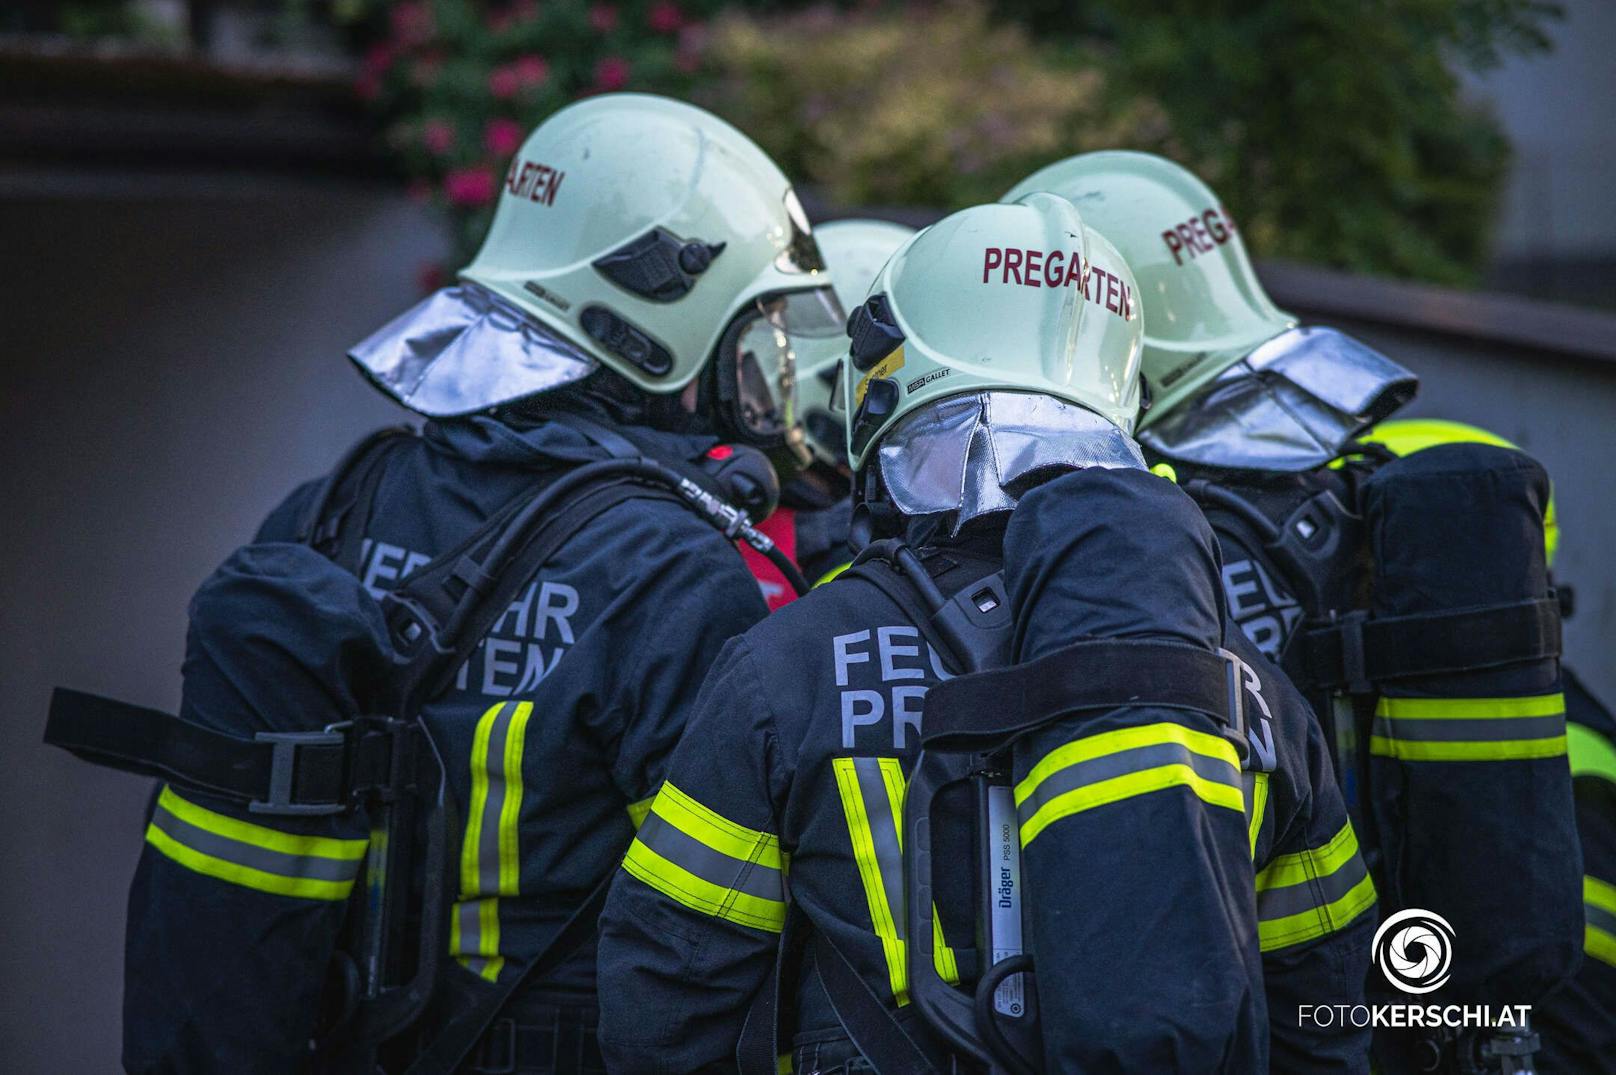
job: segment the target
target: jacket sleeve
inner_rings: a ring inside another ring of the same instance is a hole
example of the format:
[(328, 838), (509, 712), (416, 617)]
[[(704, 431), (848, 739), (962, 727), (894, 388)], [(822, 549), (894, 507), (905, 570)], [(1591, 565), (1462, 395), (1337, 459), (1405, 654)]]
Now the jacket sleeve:
[[(1215, 717), (1200, 712), (1140, 706), (1068, 717), (1045, 725), (1017, 743), (1012, 754), (1028, 893), (1026, 919), (1036, 963), (1046, 1070), (1266, 1070), (1265, 1015), (1239, 758)], [(1016, 619), (1014, 660), (1021, 665), (1087, 638), (1167, 640), (1215, 651), (1223, 633), (1214, 537), (1196, 507), (1170, 483), (1144, 472), (1095, 470), (1066, 475), (1027, 494), (1013, 514), (1005, 538), (1006, 578)]]
[(684, 737), (613, 886), (601, 920), (598, 965), (600, 1005), (599, 1040), (610, 1070), (657, 1075), (734, 1070), (737, 1043), (752, 998), (770, 974), (786, 911), (784, 888), (785, 859), (775, 822), (783, 789), (773, 717), (759, 684), (747, 639), (731, 641), (709, 674)]
[[(367, 821), (361, 814), (314, 818), (256, 814), (240, 803), (164, 785), (152, 807), (130, 896), (125, 967), (124, 1064), (130, 1072), (297, 1071), (306, 1061), (329, 965), (367, 849)], [(239, 549), (203, 586), (192, 603), (182, 702), (183, 718), (245, 739), (257, 732), (314, 730), (384, 704), (391, 657), (380, 611), (354, 579), (303, 546), (270, 544)]]
[[(1454, 964), (1451, 980), (1432, 999), (1464, 1003), (1519, 1003), (1537, 1001), (1577, 969), (1583, 934), (1580, 858), (1567, 757), (1565, 705), (1556, 658), (1542, 658), (1391, 681), (1382, 687), (1369, 740), (1371, 798), (1382, 843), (1387, 889), (1382, 896), (1391, 908), (1424, 908), (1445, 918), (1458, 938), (1491, 938)], [(1543, 468), (1523, 453), (1486, 445), (1456, 444), (1429, 448), (1384, 465), (1365, 484), (1365, 513), (1377, 572), (1371, 613), (1378, 619), (1512, 604), (1549, 597), (1542, 523), (1550, 486)]]
[(1330, 1016), (1314, 1018), (1317, 1007), (1362, 1004), (1376, 918), (1376, 894), (1335, 777), (1325, 737), (1303, 698), (1284, 680), (1283, 674), (1245, 644), (1243, 637), (1230, 643), (1258, 676), (1271, 714), (1270, 724), (1277, 769), (1248, 775), (1250, 790), (1250, 839), (1255, 864), (1259, 938), (1268, 1004), (1272, 1068), (1284, 1072), (1367, 1072), (1370, 1030)]

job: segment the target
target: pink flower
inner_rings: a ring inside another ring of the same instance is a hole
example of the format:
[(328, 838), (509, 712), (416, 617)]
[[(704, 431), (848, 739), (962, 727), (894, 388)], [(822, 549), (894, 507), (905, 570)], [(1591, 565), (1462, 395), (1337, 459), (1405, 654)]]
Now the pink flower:
[(595, 66), (595, 85), (598, 90), (608, 92), (619, 90), (629, 81), (630, 67), (627, 60), (618, 56), (608, 56), (601, 59)]
[(484, 144), (488, 152), (498, 157), (506, 157), (515, 152), (521, 145), (525, 132), (521, 124), (508, 118), (495, 118), (486, 125), (484, 133)]
[(396, 5), (391, 12), (391, 24), (394, 35), (405, 45), (419, 44), (431, 36), (434, 30), (434, 22), (431, 10), (425, 0), (411, 0), (411, 2)]
[(647, 25), (653, 32), (661, 34), (672, 34), (678, 32), (684, 24), (684, 16), (678, 5), (670, 0), (657, 0), (649, 9), (647, 17)]
[(506, 100), (514, 96), (522, 87), (521, 79), (513, 64), (497, 68), (490, 73), (488, 80), (488, 86), (490, 94), (497, 99)]
[(592, 28), (597, 32), (603, 34), (609, 33), (618, 26), (618, 13), (616, 8), (610, 4), (598, 3), (591, 6), (589, 13), (589, 21)]
[(517, 58), (510, 66), (522, 86), (528, 88), (539, 86), (547, 80), (549, 72), (548, 64), (544, 57), (534, 54), (526, 54)]
[(393, 48), (388, 43), (378, 42), (367, 49), (362, 61), (361, 68), (364, 73), (379, 76), (385, 74), (396, 58)]
[(434, 118), (425, 122), (422, 127), (421, 138), (422, 143), (429, 152), (438, 156), (444, 156), (450, 153), (455, 145), (457, 133), (452, 123)]
[(492, 202), (495, 196), (496, 182), (493, 172), (484, 164), (449, 171), (444, 180), (444, 192), (450, 203), (458, 206), (474, 208), (484, 206)]

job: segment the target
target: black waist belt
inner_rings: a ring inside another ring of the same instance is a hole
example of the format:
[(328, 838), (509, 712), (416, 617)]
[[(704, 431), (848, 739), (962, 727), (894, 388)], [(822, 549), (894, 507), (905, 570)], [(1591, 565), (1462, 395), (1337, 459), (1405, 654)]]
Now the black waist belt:
[(1364, 611), (1351, 612), (1332, 624), (1307, 628), (1302, 635), (1296, 671), (1308, 685), (1370, 694), (1376, 684), (1404, 678), (1479, 670), (1556, 657), (1561, 653), (1561, 621), (1558, 599), (1550, 597), (1507, 604), (1373, 619)]
[(250, 739), (229, 735), (164, 712), (60, 687), (53, 694), (44, 740), (93, 763), (166, 781), (176, 787), (243, 803), (256, 814), (317, 815), (348, 812), (369, 795), (394, 796), (412, 784), (419, 729), (415, 725), (386, 718), (362, 718), (306, 733), (260, 732)]
[(1227, 651), (1211, 651), (1178, 642), (1104, 640), (1082, 641), (1030, 662), (1004, 670), (976, 673), (932, 686), (927, 698), (925, 747), (948, 751), (989, 749), (1019, 733), (1075, 712), (1139, 706), (1194, 710), (1218, 719), (1243, 760), (1247, 751), (1243, 698), (1243, 661)]

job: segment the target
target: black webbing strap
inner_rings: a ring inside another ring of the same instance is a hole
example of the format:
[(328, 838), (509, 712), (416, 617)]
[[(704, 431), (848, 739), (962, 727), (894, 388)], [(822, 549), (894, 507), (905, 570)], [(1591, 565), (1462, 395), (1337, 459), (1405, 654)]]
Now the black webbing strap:
[(942, 682), (927, 692), (925, 748), (964, 751), (994, 748), (1023, 731), (1078, 711), (1143, 706), (1191, 710), (1212, 715), (1243, 742), (1242, 675), (1238, 658), (1184, 644), (1160, 641), (1099, 639), (1077, 643), (1014, 668), (983, 672)]
[(847, 958), (823, 930), (816, 930), (813, 937), (815, 965), (843, 1031), (879, 1075), (936, 1075), (951, 1069), (946, 1055), (934, 1055), (929, 1046), (909, 1034), (893, 1012), (880, 1000)]
[(493, 1023), (499, 1012), (524, 985), (553, 970), (594, 933), (616, 871), (615, 867), (601, 879), (582, 904), (570, 915), (550, 941), (520, 972), (499, 982), (453, 1016), (417, 1056), (404, 1075), (448, 1075), (456, 1070)]
[(386, 469), (386, 462), (393, 451), (415, 437), (415, 431), (406, 425), (377, 429), (355, 444), (335, 465), (321, 484), (300, 525), (297, 538), (351, 573), (359, 572), (364, 537), (368, 529), (377, 490)]
[(790, 993), (795, 990), (802, 955), (812, 928), (798, 904), (789, 903), (778, 944), (775, 964), (769, 977), (754, 996), (737, 1042), (736, 1058), (739, 1075), (778, 1075), (778, 1057), (782, 1054), (781, 1022)]
[(1544, 598), (1506, 604), (1382, 618), (1358, 610), (1329, 625), (1308, 628), (1300, 637), (1299, 675), (1308, 685), (1365, 694), (1372, 692), (1376, 684), (1412, 677), (1478, 670), (1556, 657), (1562, 652), (1561, 619), (1557, 598)]
[(413, 776), (406, 737), (417, 733), (411, 725), (380, 719), (361, 719), (318, 732), (261, 732), (249, 739), (229, 735), (164, 712), (74, 690), (57, 688), (53, 693), (44, 741), (93, 763), (131, 773), (159, 778), (179, 788), (230, 799), (257, 813), (288, 815), (334, 814), (347, 811), (368, 793), (397, 790)]

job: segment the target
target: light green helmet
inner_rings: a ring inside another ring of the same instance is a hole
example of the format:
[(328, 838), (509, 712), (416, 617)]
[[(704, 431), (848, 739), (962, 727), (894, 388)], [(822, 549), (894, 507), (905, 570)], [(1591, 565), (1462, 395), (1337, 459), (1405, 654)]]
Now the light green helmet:
[[(704, 395), (726, 437), (766, 447), (793, 440), (806, 456), (795, 414), (793, 337), (834, 337), (842, 317), (810, 227), (790, 183), (764, 152), (733, 126), (692, 105), (645, 94), (604, 94), (556, 112), (532, 132), (510, 164), (488, 236), (475, 258), (459, 275), (592, 360), (609, 367), (648, 393), (669, 394), (683, 390), (713, 360), (718, 366), (711, 392)], [(476, 404), (490, 406), (532, 391), (530, 379), (518, 368), (483, 394)]]
[[(1014, 204), (984, 205), (957, 212), (914, 236), (892, 256), (849, 321), (850, 350), (843, 388), (850, 461), (860, 471), (887, 437), (939, 412), (929, 406), (959, 396), (982, 411), (991, 399), (1045, 397), (1050, 407), (1090, 424), (1137, 456), (1129, 439), (1139, 408), (1142, 328), (1138, 290), (1127, 265), (1110, 242), (1088, 226), (1070, 201), (1050, 194), (1033, 194)], [(986, 426), (985, 409), (977, 417)]]
[[(819, 225), (814, 234), (833, 279), (836, 295), (844, 311), (854, 309), (862, 303), (873, 281), (892, 254), (915, 233), (915, 229), (900, 224), (870, 219), (845, 219)], [(837, 370), (846, 351), (844, 337), (833, 346), (814, 345), (798, 351), (798, 402), (810, 449), (818, 460), (833, 467), (846, 466), (844, 422), (836, 412)]]
[(1033, 191), (1050, 191), (1072, 200), (1090, 224), (1111, 239), (1130, 265), (1147, 300), (1143, 372), (1152, 401), (1140, 424), (1146, 426), (1267, 340), (1297, 325), (1296, 317), (1276, 307), (1259, 284), (1238, 231), (1214, 193), (1191, 172), (1164, 158), (1139, 152), (1107, 151), (1076, 155), (1043, 168), (1012, 188), (1002, 200), (1012, 202)]

